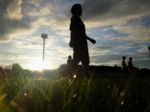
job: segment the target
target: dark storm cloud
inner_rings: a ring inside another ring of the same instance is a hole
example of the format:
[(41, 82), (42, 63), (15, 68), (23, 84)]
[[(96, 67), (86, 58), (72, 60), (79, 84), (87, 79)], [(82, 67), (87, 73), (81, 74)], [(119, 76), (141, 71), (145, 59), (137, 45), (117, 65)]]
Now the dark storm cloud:
[(150, 10), (149, 5), (150, 7), (150, 0), (92, 0), (94, 1), (88, 0), (84, 0), (83, 4), (84, 14), (86, 18), (91, 18), (97, 16), (112, 17), (117, 16), (117, 17), (119, 16), (134, 14), (149, 12)]

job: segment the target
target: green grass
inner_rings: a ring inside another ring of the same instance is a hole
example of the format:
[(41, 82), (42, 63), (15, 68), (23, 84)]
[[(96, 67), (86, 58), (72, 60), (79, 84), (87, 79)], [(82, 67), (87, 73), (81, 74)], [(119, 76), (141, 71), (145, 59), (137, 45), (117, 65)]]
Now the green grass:
[(104, 78), (98, 79), (94, 78), (86, 79), (87, 78), (81, 79), (58, 78), (56, 79), (43, 79), (39, 80), (33, 79), (29, 79), (22, 77), (8, 77), (5, 81), (1, 83), (0, 90), (0, 112), (150, 112), (150, 79), (142, 79), (131, 77), (133, 78), (123, 79)]

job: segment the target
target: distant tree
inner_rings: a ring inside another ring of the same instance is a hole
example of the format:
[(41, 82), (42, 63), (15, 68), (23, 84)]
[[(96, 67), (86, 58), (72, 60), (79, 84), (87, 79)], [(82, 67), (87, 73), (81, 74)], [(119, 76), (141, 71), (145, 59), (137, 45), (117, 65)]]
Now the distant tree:
[(12, 70), (11, 68), (12, 74), (13, 76), (17, 76), (22, 75), (20, 74), (24, 72), (23, 71), (22, 67), (18, 64), (17, 63), (12, 65)]
[(4, 67), (0, 67), (0, 83), (4, 81), (6, 79), (7, 75), (6, 71), (4, 71), (6, 70), (2, 68)]

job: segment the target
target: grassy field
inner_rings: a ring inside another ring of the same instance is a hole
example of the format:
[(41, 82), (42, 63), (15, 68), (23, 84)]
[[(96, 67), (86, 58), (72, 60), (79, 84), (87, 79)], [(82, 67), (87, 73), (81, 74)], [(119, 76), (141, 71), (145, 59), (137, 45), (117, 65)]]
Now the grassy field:
[(143, 79), (132, 77), (127, 79), (103, 78), (93, 78), (71, 79), (63, 77), (59, 78), (51, 79), (37, 79), (22, 77), (8, 77), (5, 81), (1, 82), (0, 89), (0, 112), (150, 112), (150, 79)]

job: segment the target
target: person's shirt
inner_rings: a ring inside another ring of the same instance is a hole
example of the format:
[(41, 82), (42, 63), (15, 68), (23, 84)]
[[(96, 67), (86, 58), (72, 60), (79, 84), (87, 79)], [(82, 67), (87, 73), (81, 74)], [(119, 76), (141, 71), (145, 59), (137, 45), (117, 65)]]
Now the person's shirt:
[(80, 17), (76, 16), (72, 16), (71, 19), (70, 27), (71, 35), (71, 42), (73, 43), (73, 47), (81, 47), (79, 48), (83, 47), (86, 47), (87, 45), (86, 34), (85, 30), (85, 26), (83, 22)]
[(133, 67), (133, 65), (132, 61), (129, 61), (128, 63), (128, 67)]
[(124, 59), (122, 62), (122, 67), (125, 68), (126, 68), (126, 61)]

